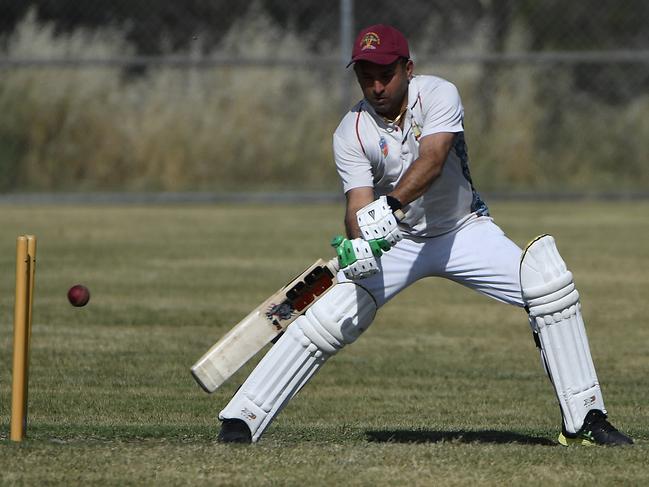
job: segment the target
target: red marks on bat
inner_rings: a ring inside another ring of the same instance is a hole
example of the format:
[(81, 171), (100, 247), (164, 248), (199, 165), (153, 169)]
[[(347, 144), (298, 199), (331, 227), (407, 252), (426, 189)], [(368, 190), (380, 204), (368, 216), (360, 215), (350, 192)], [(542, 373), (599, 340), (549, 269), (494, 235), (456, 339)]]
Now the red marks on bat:
[(267, 318), (279, 332), (291, 321), (300, 314), (321, 295), (333, 285), (334, 274), (325, 266), (318, 266), (313, 269), (300, 281), (295, 284), (285, 293), (286, 299), (279, 303), (270, 305), (265, 313)]
[(327, 267), (319, 266), (311, 271), (303, 280), (291, 288), (286, 294), (287, 298), (290, 302), (295, 311), (299, 312), (303, 311), (306, 307), (314, 301), (316, 296), (320, 296), (325, 291), (333, 285), (333, 275)]

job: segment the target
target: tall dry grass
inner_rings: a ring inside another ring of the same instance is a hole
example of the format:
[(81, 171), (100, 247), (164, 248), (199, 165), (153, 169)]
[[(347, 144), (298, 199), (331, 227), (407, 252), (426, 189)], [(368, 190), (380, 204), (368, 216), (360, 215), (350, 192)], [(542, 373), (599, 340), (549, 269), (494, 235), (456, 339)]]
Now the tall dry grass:
[[(113, 67), (51, 68), (26, 67), (0, 71), (0, 190), (126, 190), (335, 189), (339, 186), (332, 162), (331, 135), (340, 117), (340, 79), (342, 68), (333, 70), (304, 68), (232, 66), (207, 69), (152, 68), (135, 75)], [(428, 66), (418, 61), (418, 71), (439, 74), (455, 82), (460, 88), (467, 114), (466, 126), (475, 181), (482, 189), (645, 189), (649, 182), (649, 96), (640, 96), (627, 106), (611, 106), (577, 92), (567, 71), (544, 67), (517, 66), (498, 69), (490, 74), (487, 87), (485, 66)], [(56, 35), (51, 25), (40, 23), (30, 13), (6, 41), (3, 54), (11, 58), (110, 58), (134, 53), (120, 30), (77, 31)], [(307, 56), (307, 46), (294, 34), (281, 29), (258, 10), (254, 10), (231, 28), (214, 54), (237, 54), (250, 57)], [(489, 105), (489, 123), (480, 122), (487, 101)]]
[[(331, 136), (339, 114), (336, 77), (326, 73), (287, 68), (235, 67), (184, 70), (171, 68), (150, 69), (143, 75), (125, 76), (120, 70), (106, 67), (77, 68), (26, 68), (3, 72), (0, 85), (0, 188), (5, 189), (218, 189), (258, 187), (272, 188), (296, 183), (315, 188), (331, 185), (336, 177), (331, 163)], [(122, 56), (132, 51), (117, 31), (88, 32), (80, 30), (68, 35), (55, 36), (51, 26), (37, 23), (32, 14), (23, 21), (9, 41), (7, 53), (12, 58), (104, 58)], [(273, 25), (263, 15), (237, 24), (226, 37), (222, 48), (231, 51), (231, 46), (244, 46), (248, 56), (267, 57), (278, 51), (298, 56), (306, 55), (299, 39)]]

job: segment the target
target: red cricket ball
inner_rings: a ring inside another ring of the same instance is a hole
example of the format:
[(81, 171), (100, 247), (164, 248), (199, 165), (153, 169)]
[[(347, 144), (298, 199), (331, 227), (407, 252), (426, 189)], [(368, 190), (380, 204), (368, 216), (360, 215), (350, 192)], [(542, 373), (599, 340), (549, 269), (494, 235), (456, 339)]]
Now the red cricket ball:
[(90, 294), (89, 289), (85, 286), (80, 284), (76, 284), (70, 288), (67, 294), (68, 299), (71, 304), (76, 307), (80, 307), (85, 306), (88, 302), (90, 298)]

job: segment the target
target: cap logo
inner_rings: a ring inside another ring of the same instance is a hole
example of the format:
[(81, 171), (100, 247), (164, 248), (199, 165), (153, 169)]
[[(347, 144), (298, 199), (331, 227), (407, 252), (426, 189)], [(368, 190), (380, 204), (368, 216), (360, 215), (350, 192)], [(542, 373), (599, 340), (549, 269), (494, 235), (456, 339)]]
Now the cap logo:
[(377, 33), (371, 32), (367, 32), (363, 37), (360, 42), (361, 50), (364, 51), (370, 49), (372, 50), (376, 49), (379, 44), (380, 46), (380, 39)]

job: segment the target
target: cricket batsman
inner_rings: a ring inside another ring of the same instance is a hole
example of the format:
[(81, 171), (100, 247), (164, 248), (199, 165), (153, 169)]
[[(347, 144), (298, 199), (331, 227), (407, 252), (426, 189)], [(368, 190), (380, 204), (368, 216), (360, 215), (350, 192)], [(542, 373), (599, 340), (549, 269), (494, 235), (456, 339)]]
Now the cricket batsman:
[(345, 235), (333, 239), (340, 267), (337, 284), (290, 325), (219, 414), (222, 426), (218, 439), (223, 442), (256, 442), (287, 403), (334, 354), (355, 340), (370, 326), (377, 310), (406, 287), (425, 277), (447, 278), (494, 299), (525, 309), (545, 369), (558, 399), (563, 419), (558, 441), (562, 444), (631, 445), (633, 440), (610, 424), (582, 319), (580, 299), (571, 274), (550, 235), (539, 236), (523, 250), (513, 243), (492, 219), (471, 178), (463, 124), (464, 112), (458, 90), (452, 83), (436, 76), (415, 75), (407, 41), (401, 32), (388, 25), (373, 25), (362, 30), (354, 41), (351, 62), (364, 98), (346, 114), (333, 135), (334, 160), (346, 196)]

